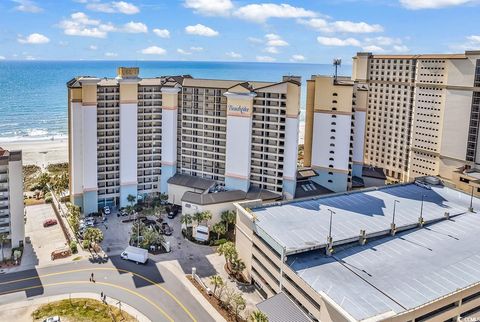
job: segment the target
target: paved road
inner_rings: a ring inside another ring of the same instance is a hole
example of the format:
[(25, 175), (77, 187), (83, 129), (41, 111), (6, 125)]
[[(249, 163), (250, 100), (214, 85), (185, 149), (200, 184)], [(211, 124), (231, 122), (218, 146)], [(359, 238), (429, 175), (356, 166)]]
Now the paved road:
[[(0, 275), (0, 305), (41, 296), (47, 296), (77, 292), (95, 292), (99, 294), (103, 291), (107, 296), (111, 296), (134, 307), (153, 321), (199, 321), (204, 322), (215, 321), (195, 299), (180, 281), (185, 276), (177, 276), (168, 270), (163, 268), (159, 270), (152, 260), (146, 265), (138, 265), (134, 263), (122, 260), (118, 257), (113, 257), (104, 263), (94, 263), (87, 261), (74, 262), (66, 264), (18, 272), (4, 275)], [(95, 283), (88, 281), (92, 272), (94, 273)]]

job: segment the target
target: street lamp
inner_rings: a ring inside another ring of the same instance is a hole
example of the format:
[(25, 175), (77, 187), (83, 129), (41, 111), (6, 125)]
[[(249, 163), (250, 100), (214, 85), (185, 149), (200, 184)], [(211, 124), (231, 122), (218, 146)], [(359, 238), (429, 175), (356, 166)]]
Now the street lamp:
[(326, 255), (329, 256), (332, 254), (333, 250), (333, 239), (331, 234), (332, 228), (333, 214), (335, 214), (335, 212), (330, 209), (327, 210), (331, 213), (330, 214), (329, 233), (327, 238)]
[(424, 198), (427, 196), (422, 194), (421, 207), (419, 221), (419, 225), (422, 226), (423, 226), (423, 214)]
[(472, 185), (470, 202), (469, 212), (474, 212), (473, 205), (474, 188)]
[(329, 229), (329, 233), (328, 237), (331, 241), (332, 237), (331, 234), (332, 226), (332, 222), (333, 214), (335, 214), (335, 212), (330, 209), (327, 210), (330, 212), (330, 218)]
[(399, 202), (398, 200), (394, 200), (393, 213), (393, 219), (392, 224), (395, 225), (395, 221), (396, 207), (396, 203), (400, 203)]
[(396, 203), (400, 203), (399, 202), (398, 200), (394, 200), (393, 212), (393, 216), (391, 226), (391, 230), (390, 232), (392, 236), (394, 236), (396, 231), (395, 219), (396, 209)]

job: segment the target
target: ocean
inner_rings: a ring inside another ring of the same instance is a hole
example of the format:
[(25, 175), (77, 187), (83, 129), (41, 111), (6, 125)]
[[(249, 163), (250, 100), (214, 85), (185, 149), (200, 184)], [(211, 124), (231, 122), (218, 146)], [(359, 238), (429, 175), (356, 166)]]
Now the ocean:
[[(76, 76), (116, 77), (116, 67), (123, 66), (140, 67), (140, 77), (152, 77), (168, 75), (188, 74), (198, 78), (213, 78), (246, 80), (279, 81), (283, 75), (296, 75), (302, 77), (302, 109), (305, 109), (305, 81), (313, 74), (324, 74), (329, 75), (333, 73), (332, 65), (287, 63), (253, 63), (219, 62), (152, 61), (0, 61), (0, 142), (8, 142), (65, 138), (67, 133), (67, 95), (66, 82)], [(338, 74), (350, 75), (351, 66), (343, 66)]]

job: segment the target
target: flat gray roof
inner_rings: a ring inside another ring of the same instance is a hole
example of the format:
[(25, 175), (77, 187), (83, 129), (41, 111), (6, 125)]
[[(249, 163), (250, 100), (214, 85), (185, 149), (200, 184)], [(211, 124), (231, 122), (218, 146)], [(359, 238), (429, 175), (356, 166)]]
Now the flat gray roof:
[[(320, 197), (313, 199), (294, 201), (281, 204), (264, 205), (252, 209), (255, 217), (256, 232), (281, 254), (283, 247), (288, 255), (326, 246), (330, 217), (329, 208), (335, 212), (333, 216), (332, 234), (334, 245), (354, 241), (358, 238), (361, 229), (366, 230), (367, 237), (378, 236), (389, 232), (392, 219), (394, 200), (397, 200), (395, 222), (399, 230), (417, 225), (420, 212), (422, 195), (425, 195), (423, 211), (424, 221), (429, 222), (443, 218), (446, 211), (452, 216), (467, 212), (470, 201), (470, 196), (456, 190), (441, 186), (432, 186), (430, 190), (415, 184), (388, 186), (376, 189), (369, 189)], [(480, 209), (480, 201), (474, 197), (474, 209)]]
[(281, 194), (262, 189), (251, 187), (248, 192), (246, 192), (239, 190), (221, 191), (219, 192), (201, 193), (186, 191), (182, 197), (182, 201), (200, 205), (205, 205), (239, 201), (248, 200), (254, 200), (258, 199), (270, 201), (277, 200), (282, 198)]
[(289, 256), (287, 263), (302, 279), (318, 292), (323, 292), (357, 320), (361, 320), (374, 317), (373, 320), (403, 312), (414, 308), (476, 283), (480, 282), (480, 235), (478, 231), (480, 220), (480, 214), (465, 213), (449, 220), (445, 220), (428, 225), (423, 228), (404, 231), (393, 237), (389, 236), (370, 241), (365, 246), (342, 246), (334, 248), (333, 257), (326, 257), (322, 251), (316, 250)]
[(311, 322), (312, 320), (284, 293), (282, 292), (277, 294), (272, 297), (265, 300), (261, 302), (256, 305), (258, 309), (267, 315), (269, 322)]
[(167, 182), (169, 184), (173, 184), (187, 187), (199, 189), (206, 190), (210, 188), (214, 185), (215, 185), (216, 181), (195, 176), (186, 175), (182, 174), (175, 174), (175, 175), (168, 179)]

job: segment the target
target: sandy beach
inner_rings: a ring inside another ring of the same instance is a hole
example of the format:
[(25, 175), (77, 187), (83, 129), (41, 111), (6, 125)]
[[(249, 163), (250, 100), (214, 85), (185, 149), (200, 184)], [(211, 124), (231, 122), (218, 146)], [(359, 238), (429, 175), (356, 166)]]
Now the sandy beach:
[(0, 147), (1, 147), (7, 150), (22, 150), (23, 160), (23, 165), (36, 165), (43, 167), (49, 164), (65, 162), (68, 162), (68, 140), (66, 139), (62, 139), (39, 141), (21, 141), (0, 143)]
[[(68, 162), (68, 139), (62, 137), (62, 139), (34, 141), (0, 142), (0, 147), (7, 150), (22, 150), (23, 154), (23, 165), (29, 165), (34, 164), (43, 167), (49, 164), (65, 162)], [(303, 144), (305, 127), (303, 122), (299, 127), (299, 144)]]

